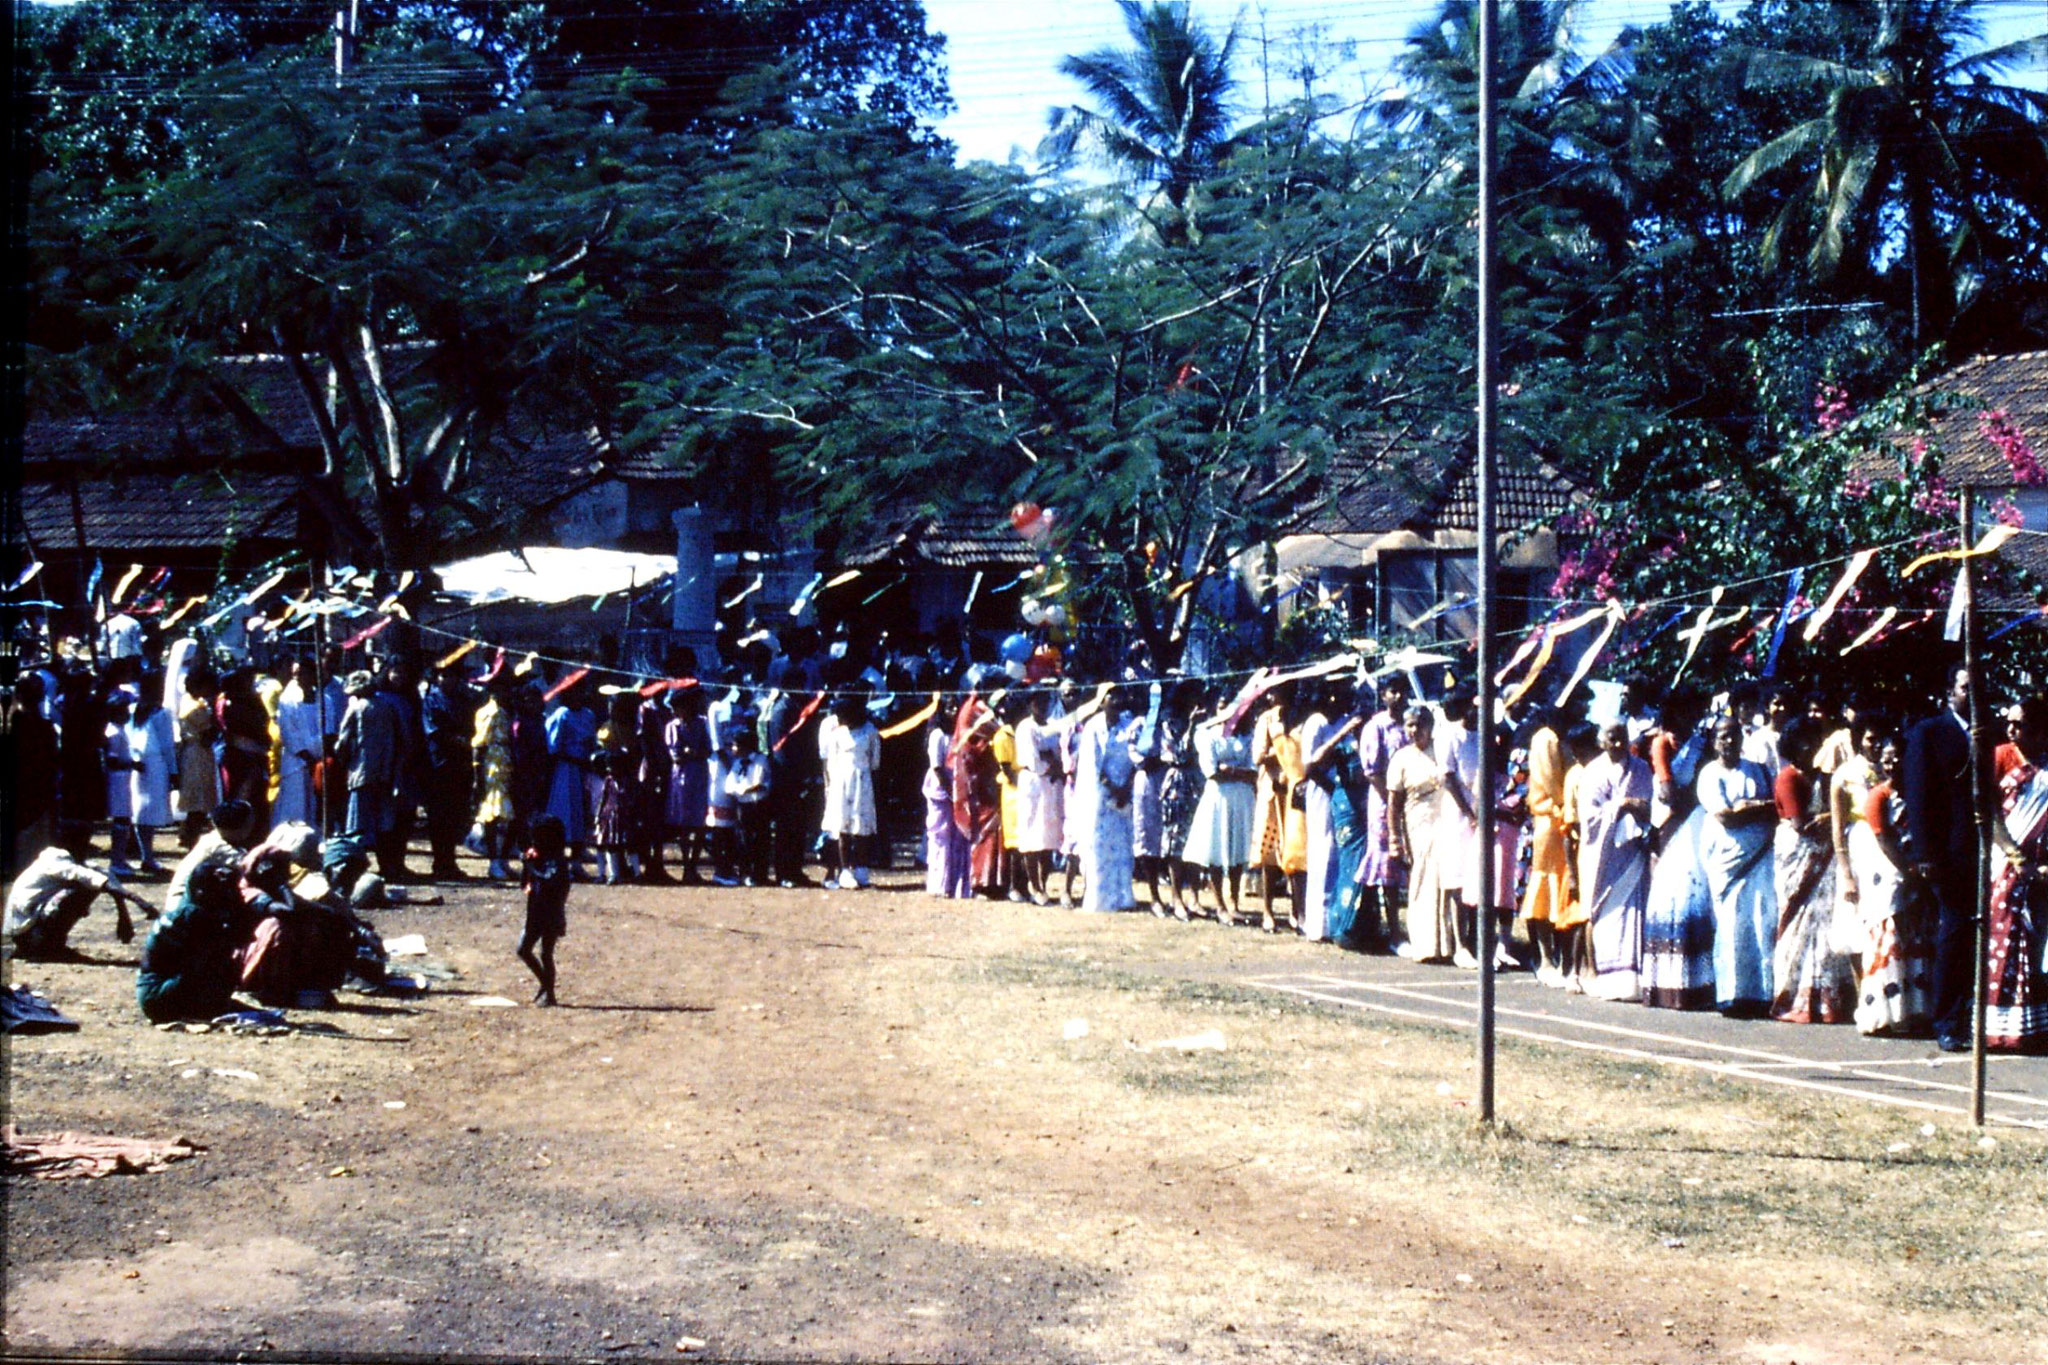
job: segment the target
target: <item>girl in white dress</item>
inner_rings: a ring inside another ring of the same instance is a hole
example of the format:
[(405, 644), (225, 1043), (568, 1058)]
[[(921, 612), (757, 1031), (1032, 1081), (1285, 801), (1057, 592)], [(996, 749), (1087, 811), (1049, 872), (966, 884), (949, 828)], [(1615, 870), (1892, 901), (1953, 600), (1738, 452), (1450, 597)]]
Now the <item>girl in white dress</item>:
[(842, 889), (866, 888), (870, 882), (867, 854), (870, 839), (878, 830), (874, 775), (882, 756), (879, 735), (867, 716), (864, 695), (842, 698), (835, 709), (836, 724), (823, 728), (820, 738), (825, 780), (825, 803), (821, 830), (837, 841), (841, 871), (839, 884)]
[(1230, 732), (1223, 712), (1196, 728), (1193, 741), (1198, 765), (1206, 781), (1191, 822), (1182, 858), (1190, 867), (1207, 869), (1217, 900), (1217, 918), (1224, 923), (1234, 922), (1241, 910), (1242, 875), (1249, 857), (1256, 796), (1250, 738)]

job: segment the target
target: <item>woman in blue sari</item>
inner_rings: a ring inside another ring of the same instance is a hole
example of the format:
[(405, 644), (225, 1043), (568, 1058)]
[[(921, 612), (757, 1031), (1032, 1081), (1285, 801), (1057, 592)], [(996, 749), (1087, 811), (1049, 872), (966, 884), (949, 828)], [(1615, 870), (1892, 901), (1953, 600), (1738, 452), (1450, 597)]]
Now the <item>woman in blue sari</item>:
[[(1305, 756), (1305, 777), (1328, 791), (1333, 866), (1329, 875), (1325, 919), (1325, 937), (1343, 947), (1354, 937), (1372, 861), (1371, 821), (1375, 799), (1359, 736), (1369, 717), (1355, 712), (1312, 753)], [(1369, 708), (1373, 698), (1368, 691), (1362, 700)]]

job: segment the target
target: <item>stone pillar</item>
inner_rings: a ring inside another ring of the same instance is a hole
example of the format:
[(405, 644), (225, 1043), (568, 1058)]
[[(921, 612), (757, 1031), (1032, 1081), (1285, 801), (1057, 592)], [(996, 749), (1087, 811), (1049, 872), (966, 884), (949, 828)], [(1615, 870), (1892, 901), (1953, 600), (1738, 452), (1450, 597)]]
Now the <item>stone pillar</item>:
[(673, 587), (671, 625), (675, 643), (690, 646), (696, 653), (700, 668), (708, 669), (716, 663), (717, 583), (710, 519), (703, 508), (694, 506), (675, 511), (671, 517), (676, 533), (677, 569)]

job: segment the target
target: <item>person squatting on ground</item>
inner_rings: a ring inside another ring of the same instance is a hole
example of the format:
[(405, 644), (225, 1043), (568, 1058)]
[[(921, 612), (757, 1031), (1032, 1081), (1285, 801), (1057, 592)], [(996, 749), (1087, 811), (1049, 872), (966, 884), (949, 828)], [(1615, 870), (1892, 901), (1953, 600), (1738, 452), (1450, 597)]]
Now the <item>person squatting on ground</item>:
[(132, 941), (135, 928), (127, 907), (134, 905), (153, 921), (158, 916), (157, 906), (121, 885), (117, 878), (79, 863), (63, 846), (45, 848), (12, 884), (5, 904), (4, 931), (18, 960), (54, 960), (76, 955), (68, 943), (68, 933), (85, 917), (95, 899), (104, 894), (114, 901), (117, 916), (116, 937), (122, 944)]

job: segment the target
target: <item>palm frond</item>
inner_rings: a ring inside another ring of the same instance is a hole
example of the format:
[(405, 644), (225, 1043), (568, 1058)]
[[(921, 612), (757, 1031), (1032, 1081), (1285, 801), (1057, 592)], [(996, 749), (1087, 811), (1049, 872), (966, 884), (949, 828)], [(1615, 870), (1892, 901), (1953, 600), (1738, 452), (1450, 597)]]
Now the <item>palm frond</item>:
[(2048, 32), (1968, 55), (1949, 64), (1943, 71), (1943, 77), (1952, 82), (1989, 77), (2016, 67), (2023, 68), (2048, 62)]
[(1733, 200), (1741, 198), (1761, 179), (1782, 167), (1825, 148), (1834, 131), (1831, 118), (1823, 116), (1802, 123), (1773, 139), (1741, 161), (1725, 178), (1722, 187), (1723, 197)]
[(1752, 47), (1740, 47), (1734, 50), (1742, 58), (1745, 84), (1753, 90), (1778, 90), (1819, 86), (1827, 88), (1866, 87), (1882, 83), (1882, 73), (1875, 69), (1806, 55)]
[(1862, 208), (1864, 197), (1883, 158), (1878, 145), (1863, 141), (1831, 156), (1819, 182), (1826, 197), (1825, 211), (1820, 229), (1809, 251), (1809, 264), (1818, 279), (1827, 280), (1838, 270), (1845, 256), (1850, 224)]

